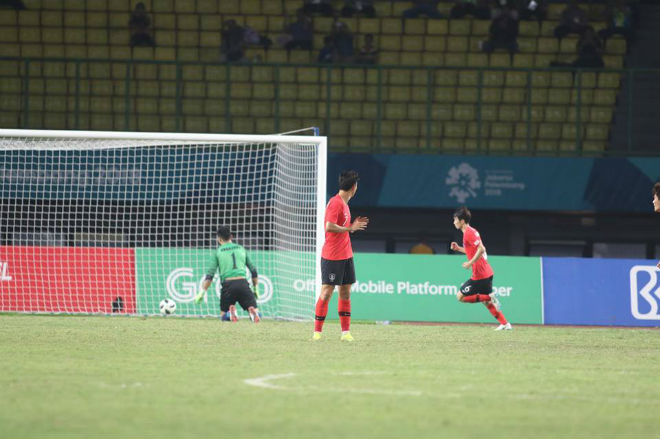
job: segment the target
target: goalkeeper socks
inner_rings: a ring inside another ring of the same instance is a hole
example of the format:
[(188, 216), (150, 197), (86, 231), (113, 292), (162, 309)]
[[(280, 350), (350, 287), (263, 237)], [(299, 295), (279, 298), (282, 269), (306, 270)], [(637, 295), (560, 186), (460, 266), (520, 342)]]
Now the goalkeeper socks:
[(342, 332), (343, 331), (349, 331), (350, 329), (351, 304), (350, 299), (346, 300), (340, 298), (338, 302), (338, 311), (340, 322)]
[(320, 296), (316, 304), (315, 313), (315, 332), (321, 332), (326, 315), (327, 315), (329, 302), (323, 300)]
[(462, 299), (463, 302), (471, 303), (482, 302), (490, 302), (491, 300), (490, 296), (489, 295), (479, 294), (473, 294), (475, 295), (465, 296)]
[(501, 312), (502, 311), (498, 311), (496, 307), (491, 303), (485, 303), (485, 305), (491, 314), (497, 319), (500, 324), (507, 324), (507, 320)]

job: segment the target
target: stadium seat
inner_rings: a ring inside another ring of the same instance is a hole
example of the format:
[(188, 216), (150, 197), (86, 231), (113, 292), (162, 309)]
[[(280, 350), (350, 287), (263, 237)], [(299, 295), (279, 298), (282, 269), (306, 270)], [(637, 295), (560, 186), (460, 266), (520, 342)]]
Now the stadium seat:
[(535, 38), (526, 38), (522, 37), (524, 38), (518, 38), (519, 51), (523, 53), (535, 53), (537, 50), (537, 39)]
[(556, 106), (550, 105), (545, 108), (545, 122), (565, 122), (567, 115), (567, 108), (564, 106)]
[(400, 57), (400, 65), (407, 66), (418, 66), (422, 64), (422, 52), (401, 52)]
[(487, 67), (489, 62), (489, 58), (488, 54), (482, 53), (467, 53), (467, 66), (472, 67)]
[(443, 125), (443, 132), (446, 137), (454, 138), (458, 138), (465, 139), (467, 132), (467, 124), (464, 122), (445, 122)]
[(444, 36), (438, 36), (428, 35), (424, 37), (424, 50), (434, 52), (444, 52), (445, 50), (446, 40)]
[(498, 120), (498, 106), (490, 104), (485, 104), (480, 107), (481, 108), (477, 107), (476, 112), (476, 119), (479, 120), (479, 116), (482, 121), (490, 121), (490, 122)]
[(457, 85), (458, 81), (458, 72), (455, 70), (445, 69), (435, 70), (434, 79), (434, 83), (438, 86), (453, 86)]
[(416, 121), (401, 121), (400, 119), (397, 123), (396, 131), (398, 136), (407, 137), (419, 137), (421, 133), (420, 127), (420, 123)]
[(460, 87), (457, 89), (456, 100), (459, 103), (466, 103), (475, 104), (477, 101), (477, 88), (473, 87)]
[(456, 104), (454, 107), (453, 116), (454, 120), (461, 121), (470, 121), (475, 120), (475, 110), (474, 105)]
[(464, 54), (464, 53), (468, 52), (469, 46), (469, 40), (467, 36), (462, 36), (450, 35), (447, 40), (447, 51), (451, 52), (460, 53)]
[(498, 112), (498, 119), (501, 121), (510, 122), (514, 122), (520, 120), (521, 114), (520, 107), (515, 105), (500, 105)]
[(534, 66), (534, 55), (522, 53), (517, 53), (514, 57), (513, 67), (520, 68), (529, 68)]
[(509, 104), (521, 104), (526, 102), (526, 90), (523, 88), (516, 88), (508, 87), (504, 89), (502, 96), (502, 102)]
[(548, 99), (549, 91), (547, 88), (533, 88), (531, 91), (531, 97), (530, 99), (532, 104), (539, 104), (544, 105), (548, 103)]
[(586, 133), (586, 138), (589, 140), (607, 140), (609, 136), (609, 124), (599, 124), (591, 123), (587, 124)]
[(407, 118), (407, 109), (405, 104), (392, 103), (384, 104), (383, 112), (384, 118), (390, 120), (399, 120)]

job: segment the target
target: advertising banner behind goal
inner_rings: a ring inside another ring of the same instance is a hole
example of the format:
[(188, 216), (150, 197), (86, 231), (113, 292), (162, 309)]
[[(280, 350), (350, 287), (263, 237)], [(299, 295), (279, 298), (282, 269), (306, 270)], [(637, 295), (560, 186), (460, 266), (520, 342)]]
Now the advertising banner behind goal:
[(103, 313), (117, 313), (134, 314), (136, 310), (135, 303), (135, 264), (133, 249), (101, 248), (37, 247), (21, 246), (0, 246), (0, 311), (21, 312)]

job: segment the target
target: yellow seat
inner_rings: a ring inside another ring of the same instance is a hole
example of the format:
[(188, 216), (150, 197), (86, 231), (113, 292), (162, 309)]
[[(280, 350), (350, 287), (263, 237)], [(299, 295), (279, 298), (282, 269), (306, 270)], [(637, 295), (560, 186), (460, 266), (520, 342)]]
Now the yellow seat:
[[(261, 0), (240, 0), (239, 5), (240, 3), (240, 13), (244, 15), (257, 15), (262, 14), (261, 5)], [(224, 0), (220, 6), (222, 13), (234, 13), (225, 11), (225, 0)]]
[(378, 38), (380, 50), (387, 51), (397, 51), (401, 50), (401, 37), (398, 35), (383, 35)]
[(625, 55), (626, 51), (626, 40), (618, 35), (617, 36), (613, 36), (608, 39), (605, 47), (606, 53), (610, 54), (621, 55)]
[(607, 140), (609, 136), (609, 124), (604, 124), (588, 123), (586, 130), (586, 139), (591, 140)]
[[(578, 135), (578, 131), (576, 123), (570, 122), (572, 123), (564, 123), (562, 126), (562, 139), (572, 141), (577, 141)], [(580, 130), (580, 139), (584, 138), (584, 124)]]
[(403, 69), (393, 69), (388, 72), (388, 83), (396, 85), (409, 85), (411, 82), (411, 71)]
[(294, 104), (294, 115), (301, 118), (308, 117), (316, 117), (317, 113), (316, 112), (317, 105), (316, 102), (305, 102), (299, 101)]
[(422, 64), (422, 52), (401, 52), (400, 65), (411, 66), (418, 66)]
[(432, 117), (431, 115), (433, 121), (448, 121), (453, 119), (453, 106), (450, 104), (439, 104), (437, 105), (433, 105), (432, 110)]
[(380, 34), (380, 20), (376, 18), (372, 18), (358, 17), (357, 31), (362, 34), (369, 34), (367, 33), (376, 34)]
[(379, 63), (382, 65), (399, 65), (400, 61), (400, 55), (398, 51), (384, 51), (379, 54)]
[(597, 105), (611, 106), (616, 103), (616, 90), (612, 89), (596, 89), (595, 91), (593, 103)]
[(471, 121), (475, 119), (475, 109), (473, 105), (458, 104), (454, 106), (454, 115), (453, 113), (454, 120), (463, 121)]
[(471, 35), (471, 24), (470, 20), (460, 19), (453, 19), (449, 21), (449, 35)]
[(520, 36), (531, 37), (537, 37), (539, 33), (539, 26), (537, 22), (533, 21), (519, 21), (519, 32)]
[(474, 87), (459, 87), (457, 93), (457, 99), (456, 99), (458, 103), (469, 103), (473, 104), (477, 102), (477, 89)]
[(298, 88), (298, 99), (302, 101), (319, 101), (321, 98), (320, 93), (320, 89), (318, 86), (309, 84), (301, 84)]
[(527, 83), (527, 76), (526, 72), (507, 71), (505, 75), (505, 83), (507, 87), (526, 87)]
[(424, 50), (428, 52), (445, 52), (445, 45), (446, 41), (445, 37), (441, 36), (436, 36), (428, 35), (424, 37)]
[(565, 89), (553, 88), (548, 94), (548, 103), (552, 105), (568, 105), (571, 99), (570, 96), (570, 89)]
[(496, 123), (491, 125), (490, 135), (495, 138), (505, 139), (509, 139), (513, 138), (514, 130), (514, 125), (510, 123)]
[(496, 104), (501, 102), (503, 93), (501, 88), (497, 87), (483, 87), (481, 93), (481, 98), (483, 103)]
[(551, 72), (551, 87), (560, 88), (572, 87), (573, 83), (573, 76), (572, 72)]
[(558, 140), (561, 136), (561, 124), (555, 123), (541, 123), (539, 126), (539, 139), (547, 139)]
[(471, 25), (471, 34), (477, 36), (483, 37), (489, 35), (489, 31), (491, 22), (487, 20), (481, 20), (475, 19), (477, 20), (472, 20)]
[(542, 37), (537, 39), (537, 51), (540, 53), (557, 53), (559, 50), (559, 44), (557, 39), (553, 37)]
[(387, 100), (393, 102), (409, 102), (411, 99), (411, 92), (410, 87), (402, 86), (391, 86), (387, 88)]
[(529, 68), (534, 66), (534, 55), (522, 53), (516, 53), (514, 59), (513, 66), (517, 68)]
[[(444, 66), (458, 67), (466, 65), (466, 53), (448, 53), (450, 52), (444, 54)], [(449, 47), (448, 50), (452, 50)]]
[(467, 53), (467, 66), (472, 67), (488, 67), (488, 54), (482, 53)]
[[(199, 29), (202, 31), (213, 31), (218, 32), (219, 29), (221, 29), (223, 20), (221, 15), (213, 14), (204, 14), (200, 16), (200, 24)], [(167, 24), (161, 26), (156, 23), (156, 28), (174, 29), (175, 19), (170, 22), (168, 18)], [(173, 19), (174, 17), (173, 13), (172, 15)], [(160, 43), (158, 39), (156, 41)], [(155, 18), (158, 20), (158, 17)]]
[(427, 120), (427, 106), (424, 104), (409, 104), (407, 112), (409, 119), (414, 120)]
[(349, 121), (341, 119), (333, 119), (330, 124), (330, 136), (349, 136)]
[(498, 118), (500, 121), (511, 122), (515, 122), (521, 119), (521, 111), (519, 106), (515, 105), (500, 105), (498, 111)]
[(353, 120), (354, 119), (358, 119), (363, 118), (362, 109), (360, 103), (352, 102), (341, 102), (339, 105), (339, 113), (342, 117)]
[(398, 121), (396, 129), (397, 131), (397, 136), (406, 137), (415, 137), (420, 136), (420, 122), (415, 121), (406, 120), (408, 121)]
[(544, 105), (548, 103), (548, 99), (549, 91), (547, 88), (532, 88), (531, 93), (530, 100), (532, 104), (540, 105)]
[(565, 122), (567, 115), (567, 108), (563, 106), (556, 106), (550, 105), (545, 108), (545, 122)]
[(249, 134), (254, 132), (254, 119), (250, 118), (232, 118), (231, 125), (232, 129), (232, 133), (239, 134)]
[(467, 52), (469, 48), (469, 41), (468, 37), (464, 36), (460, 36), (450, 35), (447, 40), (447, 51), (460, 53)]
[(458, 82), (458, 72), (455, 70), (447, 70), (441, 69), (435, 71), (434, 76), (434, 81), (435, 85), (440, 86), (455, 86)]
[(521, 108), (521, 119), (526, 122), (531, 115), (531, 122), (539, 122), (544, 120), (545, 114), (545, 106), (541, 105), (533, 105), (528, 108), (526, 105)]
[(613, 108), (611, 107), (593, 106), (590, 111), (589, 120), (596, 123), (604, 123), (608, 124), (612, 122), (613, 112)]
[(466, 137), (467, 129), (467, 124), (464, 122), (445, 122), (442, 129), (445, 136), (451, 138), (459, 138), (463, 139)]
[(616, 89), (620, 86), (621, 74), (617, 73), (607, 73), (603, 72), (598, 74), (598, 88), (611, 88)]
[(277, 63), (279, 64), (288, 62), (287, 57), (287, 50), (282, 50), (274, 49), (270, 48), (266, 53), (266, 62), (271, 63)]
[[(498, 117), (498, 106), (491, 104), (482, 104), (480, 111), (480, 116), (482, 121), (496, 121)], [(478, 121), (479, 118), (479, 112), (475, 115)]]
[(407, 118), (407, 109), (405, 104), (395, 103), (388, 103), (384, 105), (384, 118), (390, 120), (399, 120)]
[(492, 67), (511, 67), (511, 56), (507, 53), (491, 53), (489, 59), (489, 65)]
[(421, 35), (425, 34), (426, 26), (426, 19), (419, 18), (415, 19), (406, 19), (404, 25), (404, 35)]
[(427, 29), (426, 33), (429, 35), (444, 35), (448, 34), (449, 28), (448, 20), (440, 19), (427, 20)]
[(490, 136), (491, 123), (483, 121), (480, 123), (476, 121), (468, 123), (468, 137), (474, 139), (481, 139), (481, 145), (483, 146), (485, 143), (485, 139)]
[(500, 87), (504, 85), (505, 76), (505, 72), (499, 71), (494, 71), (488, 70), (483, 72), (483, 86), (489, 86), (493, 87), (495, 86)]
[(534, 67), (541, 68), (545, 68), (549, 67), (552, 62), (556, 60), (557, 56), (554, 54), (547, 54), (537, 53), (534, 57)]
[(401, 39), (401, 46), (404, 53), (409, 52), (419, 52), (423, 50), (424, 46), (424, 40), (422, 36), (416, 35), (404, 35)]
[(282, 7), (282, 3), (278, 1), (263, 1), (261, 7), (261, 14), (268, 16), (283, 16), (284, 12)]
[(367, 120), (350, 120), (350, 136), (372, 136), (374, 133), (374, 125), (373, 121)]
[(274, 68), (266, 66), (253, 66), (251, 69), (251, 78), (253, 82), (266, 83), (272, 83), (274, 76)]
[(535, 53), (537, 50), (537, 39), (535, 38), (518, 38), (519, 51), (523, 53)]
[[(593, 104), (594, 98), (594, 89), (580, 89), (580, 105), (589, 105)], [(577, 106), (578, 96), (578, 89), (574, 87), (571, 91), (571, 98), (570, 103)]]
[[(371, 87), (365, 87), (362, 85), (347, 85), (343, 87), (343, 100), (348, 101), (356, 101), (361, 102), (367, 100), (367, 94), (375, 91), (375, 95), (378, 95), (376, 90), (372, 91)], [(325, 99), (325, 95), (321, 93), (321, 99)]]
[(433, 98), (434, 102), (449, 103), (454, 103), (456, 100), (456, 88), (452, 87), (436, 87), (434, 90), (434, 96)]
[(401, 35), (403, 32), (402, 26), (402, 22), (401, 18), (383, 18), (381, 24), (382, 34), (388, 34)]
[(345, 68), (343, 74), (343, 79), (344, 83), (351, 84), (365, 84), (365, 70), (358, 68)]
[(574, 55), (576, 52), (578, 39), (574, 37), (566, 37), (560, 41), (559, 50), (560, 53)]

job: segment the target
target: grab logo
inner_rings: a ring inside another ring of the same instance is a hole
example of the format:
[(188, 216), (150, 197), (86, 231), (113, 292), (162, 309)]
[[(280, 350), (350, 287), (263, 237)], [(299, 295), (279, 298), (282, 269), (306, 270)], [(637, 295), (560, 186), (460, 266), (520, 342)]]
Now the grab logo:
[(9, 262), (4, 262), (0, 261), (0, 281), (12, 281), (12, 277), (10, 276), (9, 275)]
[[(180, 303), (184, 303), (193, 302), (196, 294), (200, 290), (206, 276), (202, 276), (198, 281), (195, 281), (192, 267), (182, 267), (173, 270), (168, 276), (166, 280), (166, 290), (171, 298)], [(270, 301), (273, 295), (273, 284), (269, 278), (260, 274), (259, 277), (260, 298), (256, 300), (259, 305)], [(214, 279), (216, 296), (220, 299), (222, 287), (216, 275)], [(207, 302), (207, 296), (203, 300)]]
[(636, 319), (643, 320), (660, 320), (660, 313), (659, 309), (660, 299), (660, 286), (658, 282), (658, 271), (656, 267), (638, 265), (632, 267), (630, 272), (631, 313)]

